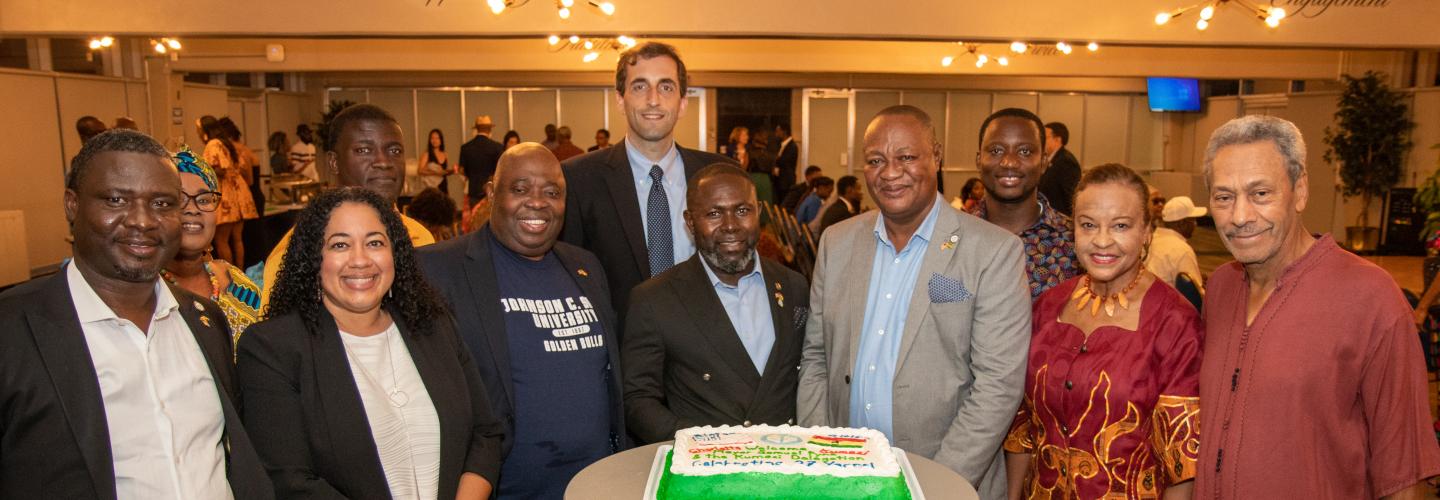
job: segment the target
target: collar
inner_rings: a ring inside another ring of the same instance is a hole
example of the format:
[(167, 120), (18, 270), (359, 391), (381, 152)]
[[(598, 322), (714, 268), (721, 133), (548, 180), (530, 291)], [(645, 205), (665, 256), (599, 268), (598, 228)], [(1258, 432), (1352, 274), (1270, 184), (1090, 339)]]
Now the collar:
[[(932, 206), (925, 219), (912, 236), (912, 240), (918, 238), (926, 244), (930, 242), (938, 217), (940, 206), (945, 203), (943, 199), (938, 193), (932, 202)], [(882, 215), (876, 218), (874, 232), (877, 238), (894, 248), (894, 243), (890, 241), (888, 233), (884, 228), (885, 217)], [(907, 244), (906, 248), (907, 250), (913, 245)]]
[(724, 287), (734, 289), (738, 288), (738, 282), (742, 282), (754, 276), (760, 276), (763, 282), (763, 275), (761, 269), (761, 258), (757, 250), (752, 250), (754, 262), (754, 266), (752, 271), (740, 277), (736, 286), (732, 286), (720, 280), (713, 271), (704, 257), (697, 252), (695, 256), (700, 262), (713, 287)]
[[(72, 261), (66, 268), (66, 278), (69, 286), (71, 298), (74, 303), (78, 318), (81, 324), (93, 323), (108, 320), (121, 320), (108, 305), (104, 303), (78, 269), (77, 265)], [(178, 303), (169, 289), (158, 276), (153, 287), (157, 300), (152, 320), (160, 320), (165, 318), (173, 311), (178, 310)]]
[(679, 154), (677, 145), (672, 141), (665, 155), (658, 161), (653, 161), (640, 153), (638, 149), (629, 145), (628, 135), (622, 142), (634, 176), (639, 181), (648, 180), (651, 165), (659, 165), (663, 171), (665, 180), (674, 179), (675, 166), (678, 162)]
[(780, 143), (779, 148), (779, 149), (783, 150), (786, 146), (792, 142), (793, 142), (793, 137), (787, 137), (787, 139), (786, 139)]
[[(1032, 230), (1037, 228), (1037, 226), (1045, 226), (1052, 230), (1058, 230), (1069, 227), (1069, 221), (1066, 216), (1053, 209), (1044, 194), (1037, 191), (1037, 201), (1041, 208), (1039, 218), (1027, 230)], [(988, 209), (987, 200), (983, 197), (977, 203), (971, 214), (977, 217), (988, 221)]]
[(848, 201), (848, 199), (842, 196), (837, 196), (837, 200), (844, 203), (847, 208), (851, 213), (855, 213), (856, 209), (852, 203)]

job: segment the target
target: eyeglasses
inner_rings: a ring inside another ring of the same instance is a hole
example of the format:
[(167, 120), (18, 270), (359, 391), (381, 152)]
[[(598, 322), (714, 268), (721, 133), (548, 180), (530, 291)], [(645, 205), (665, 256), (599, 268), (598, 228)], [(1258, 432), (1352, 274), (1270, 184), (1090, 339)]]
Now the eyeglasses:
[(180, 191), (181, 197), (180, 209), (183, 211), (185, 207), (193, 201), (198, 210), (205, 212), (214, 212), (219, 206), (221, 198), (221, 193), (213, 191), (206, 191), (193, 195)]

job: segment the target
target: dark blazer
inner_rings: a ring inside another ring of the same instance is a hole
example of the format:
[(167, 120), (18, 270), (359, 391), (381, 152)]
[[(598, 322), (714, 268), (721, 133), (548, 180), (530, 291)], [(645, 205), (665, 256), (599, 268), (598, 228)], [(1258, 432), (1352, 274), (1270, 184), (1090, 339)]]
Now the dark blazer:
[(858, 211), (852, 212), (843, 200), (837, 198), (820, 216), (820, 222), (815, 235), (817, 241), (828, 227), (854, 216), (858, 215)]
[(1073, 198), (1082, 173), (1081, 167), (1075, 156), (1067, 149), (1062, 147), (1053, 157), (1050, 165), (1042, 176), (1039, 186), (1040, 191), (1054, 209), (1068, 216), (1072, 214)]
[[(420, 263), (428, 280), (450, 303), (462, 338), (476, 360), (494, 413), (504, 426), (503, 454), (508, 455), (514, 436), (514, 391), (505, 321), (494, 270), (491, 242), (495, 237), (487, 224), (477, 231), (463, 236), (417, 249)], [(611, 447), (616, 452), (630, 448), (625, 433), (619, 370), (618, 325), (610, 300), (604, 269), (592, 253), (558, 241), (552, 250), (565, 268), (575, 276), (575, 283), (593, 303), (605, 331), (605, 342), (610, 360), (606, 383), (610, 387)], [(557, 411), (563, 411), (564, 402), (556, 402)]]
[[(59, 273), (22, 284), (0, 295), (0, 498), (114, 499), (117, 495), (106, 413), (97, 376), (70, 293), (65, 267)], [(233, 355), (226, 316), (210, 300), (171, 286), (181, 314), (203, 352), (215, 380), (226, 425), (224, 431), (227, 453), (226, 477), (236, 499), (273, 499), (273, 490), (237, 412), (239, 401), (232, 365)]]
[(627, 420), (631, 433), (646, 443), (673, 439), (675, 430), (702, 425), (794, 424), (800, 355), (808, 313), (809, 285), (801, 274), (762, 256), (760, 261), (776, 337), (763, 375), (758, 372), (738, 336), (697, 254), (688, 260), (636, 287), (626, 325), (626, 337), (622, 352)]
[(477, 135), (462, 145), (460, 153), (460, 166), (469, 182), (466, 194), (474, 200), (484, 196), (484, 185), (492, 175), (504, 150), (503, 145), (484, 135)]
[[(779, 171), (776, 181), (776, 199), (781, 202), (788, 201), (788, 192), (792, 190), (797, 181), (798, 151), (798, 143), (793, 139), (780, 150), (775, 158), (775, 165)], [(794, 203), (798, 204), (798, 200)]]
[[(390, 498), (390, 492), (362, 400), (333, 316), (321, 308), (320, 331), (311, 331), (296, 313), (265, 320), (248, 327), (239, 343), (237, 366), (240, 385), (250, 404), (243, 412), (244, 423), (258, 436), (255, 443), (280, 498)], [(399, 314), (392, 314), (434, 405), (439, 420), (441, 436), (439, 498), (454, 498), (462, 472), (474, 472), (496, 485), (500, 466), (501, 427), (489, 410), (488, 400), (474, 363), (455, 332), (449, 318), (437, 318), (432, 332), (417, 332), (406, 326)]]
[[(623, 141), (614, 146), (572, 158), (563, 163), (567, 186), (566, 215), (561, 240), (593, 252), (606, 269), (614, 306), (623, 314), (627, 309), (632, 288), (650, 277), (649, 259), (643, 220), (643, 210), (639, 205), (635, 182), (627, 154), (628, 143)], [(684, 148), (677, 145), (683, 163), (687, 180), (701, 169), (711, 164), (721, 162), (734, 164), (734, 160), (722, 155)]]

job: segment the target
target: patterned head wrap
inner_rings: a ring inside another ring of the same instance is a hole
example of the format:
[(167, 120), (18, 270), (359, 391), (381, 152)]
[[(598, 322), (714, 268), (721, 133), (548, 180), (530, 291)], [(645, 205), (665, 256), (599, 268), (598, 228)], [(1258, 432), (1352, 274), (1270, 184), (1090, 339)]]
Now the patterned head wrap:
[(218, 191), (218, 179), (215, 172), (203, 159), (196, 157), (187, 145), (182, 145), (180, 151), (174, 154), (173, 158), (176, 164), (177, 170), (182, 173), (188, 173), (198, 175), (211, 191)]

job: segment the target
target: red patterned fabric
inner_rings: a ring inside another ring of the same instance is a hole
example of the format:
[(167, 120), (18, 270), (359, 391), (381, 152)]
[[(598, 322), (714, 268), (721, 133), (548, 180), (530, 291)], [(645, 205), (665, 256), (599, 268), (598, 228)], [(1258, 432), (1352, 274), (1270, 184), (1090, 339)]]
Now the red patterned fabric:
[(1023, 497), (1032, 499), (1157, 498), (1167, 486), (1194, 478), (1199, 447), (1199, 378), (1203, 329), (1198, 312), (1175, 290), (1159, 280), (1152, 284), (1143, 297), (1137, 331), (1112, 326), (1097, 328), (1088, 339), (1078, 327), (1058, 320), (1080, 278), (1068, 280), (1040, 297), (1033, 309), (1034, 334), (1031, 345), (1024, 400), (1004, 447), (1010, 453), (1031, 453), (1034, 457)]

